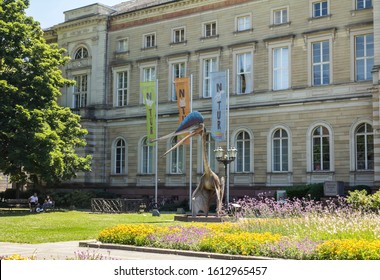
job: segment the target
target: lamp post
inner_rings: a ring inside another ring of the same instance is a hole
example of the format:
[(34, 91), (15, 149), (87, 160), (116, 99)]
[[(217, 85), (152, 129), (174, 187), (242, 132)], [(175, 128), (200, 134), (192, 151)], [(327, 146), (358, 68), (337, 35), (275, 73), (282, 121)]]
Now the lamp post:
[(222, 147), (218, 147), (218, 148), (214, 150), (216, 158), (219, 162), (223, 164), (225, 169), (226, 187), (226, 202), (228, 205), (229, 201), (229, 172), (228, 172), (227, 168), (230, 163), (236, 159), (237, 153), (237, 149), (234, 147), (227, 149), (227, 150), (226, 154)]

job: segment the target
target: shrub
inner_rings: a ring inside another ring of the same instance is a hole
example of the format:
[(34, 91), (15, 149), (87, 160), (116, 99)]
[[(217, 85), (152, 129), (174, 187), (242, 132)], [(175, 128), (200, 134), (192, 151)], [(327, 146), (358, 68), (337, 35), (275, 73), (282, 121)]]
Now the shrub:
[(286, 192), (287, 196), (289, 199), (296, 198), (302, 198), (307, 197), (307, 193), (310, 191), (310, 185), (300, 185), (296, 186), (286, 187)]
[(370, 240), (372, 241), (364, 240), (360, 240), (348, 239), (346, 240), (334, 240), (326, 241), (321, 244), (317, 247), (317, 253), (319, 259), (330, 260), (380, 260), (380, 240)]
[(310, 199), (317, 200), (319, 201), (324, 195), (324, 184), (322, 183), (318, 184), (313, 184), (309, 185), (310, 189), (308, 190), (307, 195)]

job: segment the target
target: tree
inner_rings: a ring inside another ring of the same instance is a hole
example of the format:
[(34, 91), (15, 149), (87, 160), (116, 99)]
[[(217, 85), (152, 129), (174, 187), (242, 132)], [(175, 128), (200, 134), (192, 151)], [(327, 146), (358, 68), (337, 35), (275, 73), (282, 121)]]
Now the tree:
[(48, 45), (43, 37), (43, 32), (38, 22), (25, 15), (25, 10), (29, 4), (29, 0), (0, 0), (0, 172), (10, 176), (10, 181), (23, 184), (29, 181), (41, 180), (48, 183), (67, 180), (75, 176), (77, 171), (90, 171), (91, 156), (79, 156), (76, 148), (84, 147), (86, 143), (84, 137), (88, 132), (80, 126), (80, 117), (74, 114), (67, 108), (60, 107), (57, 102), (57, 98), (60, 94), (59, 89), (66, 85), (72, 85), (73, 82), (63, 78), (60, 68), (67, 62), (68, 58), (64, 56), (65, 50), (60, 48), (56, 45)]

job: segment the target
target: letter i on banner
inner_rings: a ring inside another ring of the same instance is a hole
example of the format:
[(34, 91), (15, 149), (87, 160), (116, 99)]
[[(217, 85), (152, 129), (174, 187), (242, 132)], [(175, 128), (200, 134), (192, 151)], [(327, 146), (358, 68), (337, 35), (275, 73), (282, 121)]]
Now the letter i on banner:
[(213, 139), (217, 142), (225, 141), (226, 135), (226, 91), (227, 82), (226, 79), (226, 72), (225, 71), (221, 72), (210, 72), (211, 83), (212, 105), (212, 126), (211, 131)]
[[(143, 96), (144, 102), (146, 109), (147, 130), (147, 134), (148, 140), (151, 140), (156, 138), (156, 82), (154, 81), (148, 81), (146, 82), (141, 82), (140, 85)], [(150, 143), (150, 141), (147, 141), (149, 146), (150, 145), (155, 145), (155, 143)]]
[[(176, 78), (175, 80), (175, 84), (177, 101), (179, 112), (179, 122), (180, 124), (190, 112), (190, 86), (189, 88), (190, 79), (187, 77), (183, 77), (181, 78)], [(188, 144), (190, 140), (186, 140), (185, 143)]]

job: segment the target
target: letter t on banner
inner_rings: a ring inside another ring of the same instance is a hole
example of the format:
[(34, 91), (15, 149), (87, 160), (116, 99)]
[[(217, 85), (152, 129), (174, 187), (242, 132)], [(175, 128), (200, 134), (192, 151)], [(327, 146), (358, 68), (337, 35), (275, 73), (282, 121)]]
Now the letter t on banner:
[[(145, 82), (141, 82), (140, 85), (143, 96), (144, 102), (146, 109), (147, 128), (147, 132), (148, 140), (152, 140), (156, 138), (156, 86), (156, 82), (154, 81), (149, 81)], [(155, 143), (150, 143), (150, 141), (147, 141), (148, 145), (155, 145)]]
[(225, 141), (226, 135), (226, 88), (227, 90), (226, 72), (210, 72), (211, 83), (212, 103), (212, 126), (211, 131), (213, 139), (217, 142)]

